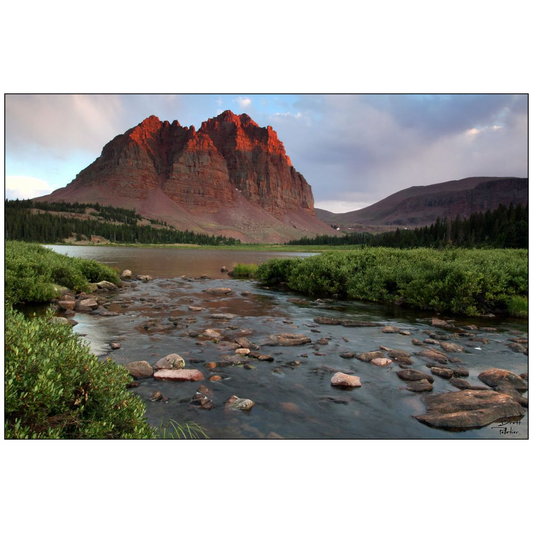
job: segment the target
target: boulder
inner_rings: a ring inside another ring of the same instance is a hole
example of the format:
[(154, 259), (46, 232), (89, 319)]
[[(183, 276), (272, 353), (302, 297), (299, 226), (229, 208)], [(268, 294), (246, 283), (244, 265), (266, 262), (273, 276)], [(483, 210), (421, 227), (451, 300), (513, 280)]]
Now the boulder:
[(112, 342), (110, 343), (110, 347), (112, 350), (116, 350), (121, 348), (121, 347), (120, 343), (116, 342)]
[(235, 340), (235, 341), (241, 348), (245, 348), (249, 349), (258, 350), (259, 346), (256, 345), (250, 341), (245, 337), (240, 337)]
[(211, 329), (205, 329), (201, 334), (201, 336), (216, 339), (220, 339), (221, 337), (221, 333), (215, 330)]
[(336, 387), (345, 388), (353, 388), (361, 386), (361, 382), (359, 376), (352, 376), (341, 372), (337, 372), (332, 376), (331, 381), (331, 385)]
[(376, 366), (385, 366), (389, 365), (393, 363), (392, 359), (385, 358), (381, 358), (377, 357), (379, 358), (375, 358), (370, 361), (371, 363), (372, 364)]
[(116, 290), (117, 288), (118, 287), (114, 284), (108, 281), (104, 281), (106, 280), (95, 283), (97, 284), (98, 289), (107, 290)]
[(154, 372), (152, 366), (146, 361), (138, 361), (127, 364), (125, 368), (134, 379), (140, 379), (147, 378), (152, 376)]
[(76, 302), (75, 300), (71, 300), (64, 299), (59, 301), (58, 300), (58, 304), (61, 309), (66, 310), (73, 310), (76, 306)]
[(154, 378), (158, 380), (175, 381), (181, 382), (188, 381), (201, 381), (205, 379), (203, 375), (199, 370), (173, 369), (163, 369), (161, 370), (157, 370), (154, 374)]
[(464, 377), (468, 377), (469, 375), (469, 370), (463, 367), (457, 367), (452, 370), (453, 374), (453, 377), (461, 378)]
[(356, 356), (355, 352), (342, 352), (340, 355), (341, 358), (348, 359), (354, 358)]
[(132, 276), (132, 271), (127, 269), (121, 273), (120, 277), (124, 279), (131, 278)]
[(436, 350), (431, 350), (427, 349), (429, 350), (424, 350), (420, 352), (415, 353), (416, 356), (436, 362), (440, 364), (447, 364), (448, 360), (445, 354)]
[(430, 369), (432, 374), (433, 374), (442, 378), (447, 379), (451, 379), (454, 375), (453, 370), (448, 368), (436, 367), (431, 367)]
[(238, 355), (245, 356), (250, 354), (251, 353), (249, 349), (245, 348), (239, 348), (235, 350), (235, 353)]
[(383, 358), (385, 354), (383, 352), (379, 351), (373, 351), (369, 352), (365, 352), (357, 355), (355, 357), (360, 360), (364, 362), (369, 362), (377, 358)]
[(406, 381), (413, 381), (426, 380), (431, 383), (434, 383), (434, 378), (430, 375), (420, 371), (412, 369), (408, 369), (406, 370), (401, 370), (396, 372), (399, 378)]
[(185, 367), (185, 361), (182, 357), (177, 354), (169, 354), (156, 362), (153, 368), (157, 370), (168, 369), (179, 369)]
[(79, 312), (90, 312), (98, 308), (98, 304), (96, 300), (91, 298), (87, 298), (85, 299), (76, 301), (75, 310)]
[(216, 406), (212, 403), (213, 393), (209, 388), (204, 385), (200, 385), (197, 390), (191, 401), (194, 404), (199, 405), (201, 409), (210, 410)]
[(499, 420), (523, 416), (525, 412), (524, 408), (509, 395), (490, 390), (464, 390), (460, 391), (426, 396), (423, 400), (426, 405), (427, 413), (415, 416), (416, 419), (430, 426), (450, 430), (479, 428)]
[(214, 295), (224, 295), (228, 294), (232, 292), (232, 288), (226, 288), (219, 287), (215, 288), (210, 288), (205, 290), (206, 293)]
[[(343, 320), (338, 318), (322, 317), (316, 317), (314, 320), (316, 323), (324, 325), (341, 325), (342, 321)], [(309, 303), (305, 301), (304, 301), (304, 303)]]
[(421, 379), (423, 380), (419, 380), (411, 381), (407, 387), (407, 390), (414, 392), (425, 392), (432, 391), (433, 389), (433, 385), (426, 379)]
[(204, 309), (203, 307), (195, 306), (190, 306), (189, 305), (188, 310), (194, 312), (199, 312), (203, 310)]
[(226, 403), (225, 407), (230, 410), (239, 410), (248, 411), (252, 409), (255, 404), (252, 400), (240, 398), (234, 395), (234, 396), (230, 397)]
[(440, 342), (440, 347), (446, 352), (458, 353), (463, 352), (463, 348), (457, 344), (449, 342)]
[(303, 334), (284, 333), (282, 334), (278, 334), (270, 335), (267, 340), (266, 345), (271, 346), (294, 346), (306, 344), (311, 343), (311, 339)]
[(441, 319), (435, 318), (433, 318), (431, 322), (431, 325), (435, 327), (448, 328), (453, 327), (446, 321)]
[(401, 329), (401, 328), (394, 326), (384, 326), (381, 331), (384, 333), (400, 333)]
[(511, 388), (520, 391), (525, 391), (528, 389), (528, 385), (526, 381), (516, 374), (512, 372), (503, 369), (491, 368), (478, 375), (479, 380), (493, 388), (498, 387)]
[(234, 319), (237, 315), (229, 313), (216, 313), (209, 315), (209, 318), (217, 320), (229, 320)]

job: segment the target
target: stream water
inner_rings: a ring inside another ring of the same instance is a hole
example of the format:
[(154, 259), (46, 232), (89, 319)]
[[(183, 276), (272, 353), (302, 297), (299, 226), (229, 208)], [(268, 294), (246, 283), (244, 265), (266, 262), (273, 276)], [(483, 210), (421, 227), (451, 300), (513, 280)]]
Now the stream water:
[[(107, 317), (77, 313), (75, 331), (84, 336), (96, 355), (109, 357), (121, 364), (144, 360), (152, 364), (168, 354), (177, 353), (187, 361), (187, 368), (200, 370), (206, 378), (201, 382), (172, 382), (143, 379), (134, 390), (146, 402), (148, 421), (157, 426), (169, 420), (198, 422), (211, 438), (359, 438), (367, 439), (416, 438), (528, 438), (527, 414), (507, 432), (495, 423), (480, 429), (456, 432), (434, 429), (419, 422), (412, 416), (424, 413), (423, 393), (410, 392), (397, 376), (398, 364), (380, 367), (340, 355), (346, 352), (361, 353), (378, 349), (382, 346), (414, 353), (422, 349), (412, 344), (414, 338), (422, 341), (432, 334), (448, 334), (452, 332), (431, 326), (433, 314), (391, 306), (306, 298), (287, 291), (265, 289), (253, 281), (233, 280), (219, 270), (224, 266), (230, 268), (237, 263), (257, 263), (276, 257), (299, 254), (168, 248), (153, 249), (69, 246), (49, 246), (59, 253), (86, 258), (154, 277), (149, 283), (129, 282), (118, 293), (109, 293), (107, 308), (119, 315)], [(455, 336), (450, 340), (463, 348), (463, 352), (451, 354), (462, 361), (456, 365), (469, 370), (468, 381), (474, 385), (483, 385), (476, 376), (492, 366), (520, 374), (528, 371), (527, 356), (509, 348), (509, 338), (527, 337), (527, 321), (496, 318), (472, 319), (456, 318), (456, 326), (474, 325), (481, 328), (472, 332), (473, 337)], [(219, 366), (225, 355), (234, 355), (234, 338), (245, 337), (260, 347), (259, 351), (275, 358), (272, 362), (245, 358), (247, 365)], [(348, 327), (316, 324), (317, 317), (347, 318), (400, 327), (411, 335), (383, 333), (381, 327)], [(300, 333), (311, 337), (311, 344), (289, 347), (264, 345), (269, 334)], [(335, 389), (329, 381), (336, 370), (360, 376), (362, 387), (351, 390)], [(212, 391), (214, 408), (207, 411), (190, 402), (200, 384)], [(253, 400), (255, 404), (250, 412), (226, 410), (223, 405), (232, 395)], [(457, 391), (447, 380), (435, 376), (433, 393)], [(222, 335), (218, 342), (206, 339), (200, 333), (209, 328), (217, 330)], [(412, 368), (429, 373), (426, 360), (413, 356)], [(230, 295), (218, 296), (203, 291), (215, 287), (232, 288)], [(227, 320), (210, 316), (227, 312), (235, 316)], [(156, 390), (168, 401), (150, 401)], [(120, 349), (111, 351), (109, 342), (120, 342)], [(220, 376), (220, 381), (207, 381), (214, 375)], [(201, 307), (202, 311), (190, 311), (189, 306)], [(218, 363), (216, 368), (207, 368), (206, 363)]]

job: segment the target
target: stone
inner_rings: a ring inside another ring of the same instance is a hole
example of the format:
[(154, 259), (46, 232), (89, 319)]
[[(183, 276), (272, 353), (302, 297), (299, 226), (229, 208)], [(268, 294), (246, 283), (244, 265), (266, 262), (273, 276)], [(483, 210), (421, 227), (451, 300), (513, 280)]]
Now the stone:
[(209, 318), (217, 320), (229, 320), (234, 319), (237, 315), (229, 313), (216, 313), (209, 315)]
[(220, 339), (222, 335), (221, 334), (221, 333), (215, 330), (211, 329), (205, 329), (201, 334), (201, 336), (216, 339)]
[(252, 350), (258, 350), (259, 346), (256, 345), (250, 341), (245, 337), (240, 337), (235, 340), (235, 342), (242, 348), (246, 348)]
[[(510, 342), (507, 345), (513, 352), (518, 353), (526, 354), (528, 353), (528, 349), (527, 344), (525, 347), (523, 344)], [(61, 304), (61, 302), (58, 303)]]
[(106, 280), (95, 283), (97, 284), (98, 289), (107, 290), (116, 290), (117, 288), (118, 287), (114, 284), (108, 281), (104, 281)]
[(431, 367), (430, 369), (431, 373), (442, 378), (447, 379), (451, 379), (454, 375), (454, 373), (452, 369), (439, 367)]
[(432, 360), (430, 361), (435, 361), (440, 364), (447, 364), (448, 360), (445, 354), (436, 350), (424, 350), (415, 354), (415, 355), (422, 358)]
[(282, 333), (284, 334), (278, 334), (270, 335), (267, 340), (266, 345), (271, 346), (294, 346), (306, 344), (311, 342), (310, 338), (302, 334)]
[(58, 303), (59, 307), (64, 310), (73, 310), (76, 306), (76, 302), (73, 300), (64, 300), (66, 299), (58, 301)]
[(127, 364), (125, 368), (134, 379), (141, 379), (151, 377), (154, 373), (152, 366), (146, 361), (138, 361)]
[(463, 367), (457, 367), (452, 370), (453, 376), (454, 377), (468, 377), (469, 375), (469, 370)]
[(491, 368), (479, 374), (478, 379), (491, 387), (498, 387), (511, 388), (520, 391), (526, 391), (528, 388), (528, 383), (518, 375), (512, 372), (503, 369)]
[(370, 361), (371, 363), (372, 364), (376, 366), (381, 366), (381, 367), (389, 365), (393, 363), (392, 359), (385, 358), (381, 358), (377, 357), (379, 358), (375, 358)]
[(329, 343), (329, 341), (325, 338), (321, 338), (316, 341), (316, 344), (321, 345), (328, 345)]
[(401, 330), (399, 333), (402, 335), (407, 336), (411, 336), (411, 332), (407, 330)]
[(434, 378), (430, 375), (420, 371), (412, 369), (408, 369), (406, 370), (401, 370), (396, 372), (399, 378), (406, 381), (415, 381), (426, 380), (431, 383), (434, 383)]
[(340, 355), (341, 358), (347, 359), (351, 359), (355, 357), (357, 355), (353, 352), (342, 352)]
[(394, 326), (384, 326), (381, 331), (384, 333), (400, 333), (401, 329), (401, 328)]
[(60, 317), (52, 317), (52, 322), (56, 323), (57, 324), (68, 325), (72, 325), (68, 318)]
[(433, 318), (431, 322), (431, 325), (435, 327), (448, 328), (452, 327), (451, 326), (447, 321), (441, 319), (435, 318)]
[(238, 355), (245, 356), (250, 354), (251, 352), (249, 349), (245, 348), (239, 348), (235, 350), (235, 353)]
[(222, 379), (222, 377), (218, 375), (214, 375), (209, 378), (210, 383), (211, 382), (215, 382), (223, 380)]
[(357, 355), (355, 357), (360, 360), (364, 362), (369, 362), (377, 358), (383, 358), (385, 354), (383, 352), (379, 351), (373, 351), (369, 352), (365, 352)]
[(273, 356), (268, 354), (261, 354), (257, 356), (257, 358), (258, 360), (263, 361), (273, 362), (274, 360)]
[(237, 411), (237, 410), (250, 411), (255, 404), (252, 400), (240, 398), (234, 395), (229, 398), (225, 405), (226, 409)]
[(407, 390), (414, 392), (426, 392), (431, 391), (433, 390), (433, 386), (427, 379), (423, 379), (421, 380), (417, 380), (409, 382), (409, 385), (407, 386)]
[(425, 396), (423, 400), (426, 405), (427, 413), (413, 417), (429, 426), (450, 430), (479, 428), (490, 424), (495, 421), (518, 417), (522, 417), (525, 413), (524, 408), (509, 395), (490, 390), (468, 390), (440, 394)]
[(157, 370), (166, 369), (177, 369), (185, 367), (185, 361), (182, 357), (177, 354), (169, 354), (156, 362), (153, 368)]
[(191, 403), (199, 405), (201, 409), (211, 410), (216, 406), (212, 403), (213, 393), (209, 388), (204, 385), (200, 385), (197, 390), (191, 401)]
[[(343, 320), (338, 318), (322, 317), (316, 317), (314, 320), (316, 323), (324, 325), (341, 325), (342, 321)], [(303, 303), (307, 303), (309, 302), (303, 301)]]
[(205, 379), (203, 375), (199, 370), (187, 369), (161, 369), (163, 370), (158, 370), (154, 373), (154, 377), (156, 380), (175, 381), (181, 382), (188, 381), (201, 381)]
[(331, 385), (336, 387), (345, 388), (350, 388), (361, 387), (361, 382), (359, 376), (352, 376), (341, 372), (337, 372), (332, 376), (331, 381)]
[(233, 291), (232, 290), (231, 288), (224, 288), (221, 287), (217, 288), (212, 288), (206, 289), (206, 293), (214, 295), (224, 295), (229, 294)]
[(460, 346), (454, 343), (446, 342), (439, 342), (440, 346), (443, 350), (447, 352), (458, 353), (463, 352), (463, 348)]
[(148, 275), (139, 275), (137, 279), (143, 282), (143, 283), (147, 283), (147, 282), (152, 280), (153, 279), (152, 276)]
[(131, 278), (132, 276), (132, 271), (127, 269), (126, 269), (121, 273), (120, 277), (124, 279), (127, 278)]
[(163, 397), (163, 394), (159, 391), (155, 391), (152, 395), (150, 399), (152, 402), (159, 401), (168, 401), (167, 399)]
[(90, 312), (98, 308), (98, 304), (97, 301), (91, 298), (85, 298), (87, 299), (79, 300), (77, 301), (75, 307), (76, 311), (81, 312)]
[(117, 342), (112, 342), (110, 343), (110, 347), (112, 350), (116, 350), (121, 348), (121, 344)]
[(349, 319), (345, 319), (341, 321), (341, 325), (344, 327), (379, 327), (383, 325), (381, 324), (372, 322), (355, 320)]
[(416, 346), (423, 346), (424, 343), (421, 341), (415, 338), (414, 337), (411, 341), (412, 344)]
[(204, 309), (203, 307), (195, 306), (188, 306), (188, 310), (194, 312), (200, 312)]

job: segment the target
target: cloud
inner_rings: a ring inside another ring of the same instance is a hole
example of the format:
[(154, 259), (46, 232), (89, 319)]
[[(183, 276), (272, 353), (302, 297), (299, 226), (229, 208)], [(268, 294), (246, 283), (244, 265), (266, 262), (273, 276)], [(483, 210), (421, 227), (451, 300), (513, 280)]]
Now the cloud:
[(6, 176), (6, 198), (11, 200), (18, 199), (29, 199), (45, 195), (53, 191), (53, 189), (49, 183), (44, 180), (29, 176)]
[(252, 101), (250, 98), (246, 97), (239, 96), (236, 100), (234, 100), (242, 109), (246, 109), (249, 108), (252, 103)]

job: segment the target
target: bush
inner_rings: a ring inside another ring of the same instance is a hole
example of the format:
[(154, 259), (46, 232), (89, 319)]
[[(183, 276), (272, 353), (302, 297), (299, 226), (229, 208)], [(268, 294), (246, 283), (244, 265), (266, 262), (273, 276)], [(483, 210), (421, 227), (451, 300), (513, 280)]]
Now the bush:
[(20, 313), (6, 305), (5, 342), (5, 438), (11, 439), (32, 438), (112, 439), (119, 438), (154, 438), (154, 432), (144, 418), (145, 407), (141, 399), (126, 389), (126, 385), (132, 380), (127, 371), (110, 360), (100, 362), (71, 330), (70, 326), (54, 323), (52, 313), (42, 318), (27, 319)]
[(232, 277), (239, 278), (254, 278), (258, 267), (256, 264), (245, 264), (239, 263), (234, 266), (232, 271), (229, 273)]
[(115, 283), (120, 281), (117, 273), (114, 269), (91, 260), (86, 260), (78, 258), (69, 258), (36, 244), (13, 241), (6, 241), (5, 246), (5, 299), (14, 304), (25, 302), (46, 302), (55, 296), (54, 284), (66, 287), (76, 292), (89, 290), (89, 283), (106, 280)]
[(403, 250), (382, 248), (366, 248), (349, 252), (329, 252), (304, 259), (272, 260), (259, 266), (255, 277), (267, 284), (286, 283), (291, 289), (313, 296), (336, 296), (344, 298), (387, 303), (399, 301), (420, 308), (472, 316), (493, 312), (511, 312), (510, 306), (516, 305), (514, 298), (527, 296), (528, 284), (527, 250), (470, 250), (460, 249), (439, 251), (430, 249)]

